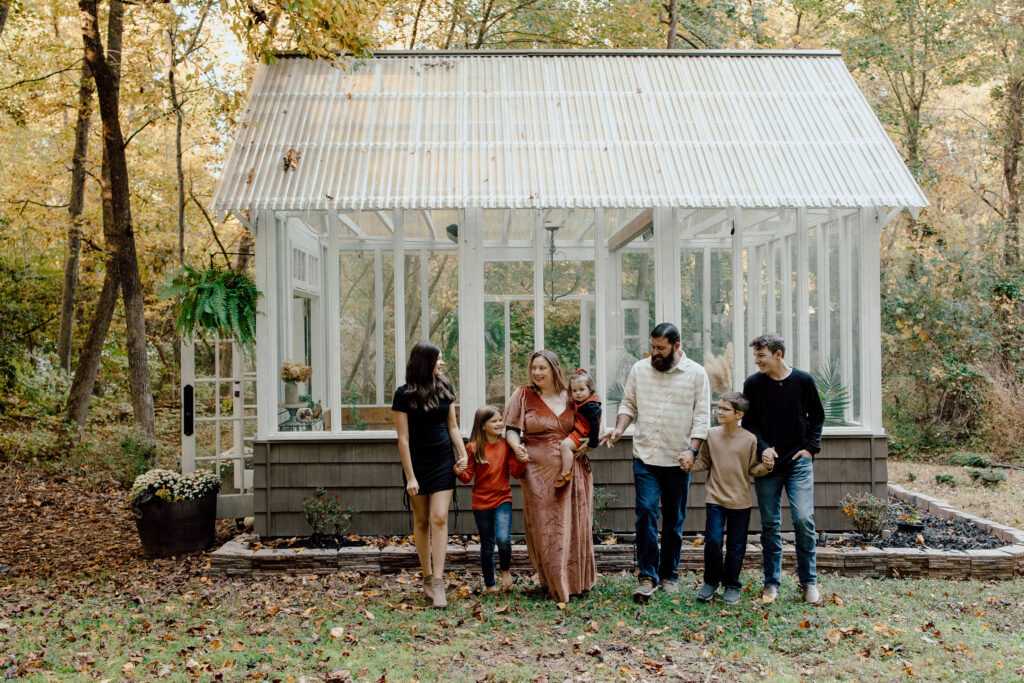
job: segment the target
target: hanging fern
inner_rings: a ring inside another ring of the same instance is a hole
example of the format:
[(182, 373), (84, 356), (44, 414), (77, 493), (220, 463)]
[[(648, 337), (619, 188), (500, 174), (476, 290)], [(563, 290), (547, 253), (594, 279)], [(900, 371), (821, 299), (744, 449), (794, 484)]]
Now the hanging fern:
[(223, 339), (232, 338), (241, 346), (251, 352), (255, 348), (257, 301), (261, 294), (248, 274), (217, 266), (202, 270), (186, 266), (174, 274), (170, 284), (164, 292), (165, 296), (180, 297), (176, 326), (177, 333), (188, 338), (198, 331), (200, 335), (213, 332)]
[(827, 358), (818, 373), (814, 373), (813, 377), (824, 409), (825, 419), (825, 424), (836, 425), (846, 424), (845, 414), (852, 401), (848, 387), (843, 386), (838, 359)]

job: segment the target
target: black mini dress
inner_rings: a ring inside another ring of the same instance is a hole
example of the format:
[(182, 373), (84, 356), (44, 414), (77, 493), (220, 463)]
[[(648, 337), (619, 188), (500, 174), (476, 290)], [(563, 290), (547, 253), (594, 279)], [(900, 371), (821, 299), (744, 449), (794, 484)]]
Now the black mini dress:
[(392, 408), (394, 411), (406, 413), (408, 418), (410, 455), (413, 471), (419, 486), (419, 495), (455, 489), (455, 476), (454, 471), (455, 455), (447, 424), (451, 401), (443, 400), (432, 410), (414, 409), (408, 405), (406, 393), (407, 385), (402, 385), (395, 391)]

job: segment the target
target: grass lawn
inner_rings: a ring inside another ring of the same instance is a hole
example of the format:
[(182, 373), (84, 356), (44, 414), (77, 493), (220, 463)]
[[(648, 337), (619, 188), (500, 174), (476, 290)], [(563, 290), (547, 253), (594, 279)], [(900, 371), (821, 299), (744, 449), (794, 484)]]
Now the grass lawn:
[(699, 576), (687, 573), (679, 596), (657, 594), (647, 606), (637, 606), (626, 597), (634, 585), (631, 576), (602, 576), (595, 591), (562, 607), (522, 589), (503, 595), (478, 595), (464, 577), (455, 580), (448, 611), (426, 609), (414, 577), (338, 575), (322, 578), (218, 579), (162, 561), (131, 572), (55, 581), (11, 577), (0, 585), (0, 674), (21, 680), (339, 680), (403, 681), (414, 680), (696, 680), (1019, 680), (1024, 674), (1024, 579), (990, 584), (931, 580), (872, 580), (824, 576), (822, 606), (810, 607), (794, 600), (798, 591), (787, 577), (778, 603), (764, 606), (754, 599), (758, 575), (750, 571), (744, 579), (755, 586), (737, 607), (697, 603), (692, 593)]

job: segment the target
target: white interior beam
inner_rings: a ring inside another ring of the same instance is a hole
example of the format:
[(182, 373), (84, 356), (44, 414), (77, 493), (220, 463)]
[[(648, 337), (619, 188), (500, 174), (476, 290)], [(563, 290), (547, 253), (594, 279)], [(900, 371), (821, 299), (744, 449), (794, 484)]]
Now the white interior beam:
[(467, 435), (471, 429), (476, 408), (484, 404), (486, 397), (485, 334), (484, 301), (484, 265), (482, 237), (483, 209), (475, 207), (462, 210), (458, 240), (459, 252), (458, 269), (460, 341), (459, 348), (460, 385), (459, 389), (460, 413), (460, 427)]
[(779, 240), (781, 251), (780, 295), (781, 301), (782, 325), (779, 332), (792, 351), (794, 346), (793, 331), (793, 292), (794, 282), (792, 258), (792, 236), (785, 236)]
[[(594, 210), (593, 227), (595, 291), (594, 298), (594, 327), (596, 367), (594, 367), (596, 385), (599, 396), (606, 400), (609, 383), (608, 352), (608, 342), (606, 332), (608, 328), (608, 307), (606, 291), (609, 286), (609, 264), (607, 243), (605, 239), (605, 215), (603, 209), (598, 208)], [(606, 417), (605, 424), (609, 421)]]
[(347, 213), (332, 212), (336, 214), (341, 224), (342, 224), (349, 229), (356, 235), (360, 237), (365, 237), (365, 234), (358, 223), (352, 219)]
[(883, 430), (881, 397), (882, 387), (881, 368), (882, 364), (881, 345), (880, 284), (880, 254), (881, 208), (861, 210), (859, 236), (860, 252), (861, 320), (859, 345), (862, 350), (861, 367), (861, 387), (864, 424), (880, 432)]
[(262, 341), (256, 345), (257, 379), (257, 438), (266, 439), (276, 428), (279, 366), (276, 359), (277, 353), (278, 301), (275, 283), (277, 249), (273, 211), (262, 210), (256, 215), (258, 229), (254, 231), (255, 263), (255, 275), (257, 288), (265, 294), (257, 300), (256, 330), (257, 338)]
[(657, 323), (670, 322), (678, 328), (681, 324), (681, 280), (679, 253), (680, 237), (675, 221), (675, 213), (673, 209), (665, 207), (658, 207), (653, 210), (654, 229), (655, 303), (655, 315)]
[(394, 235), (395, 227), (392, 218), (386, 211), (381, 210), (377, 210), (373, 213), (375, 213), (387, 229)]
[(384, 371), (384, 336), (383, 325), (384, 321), (383, 272), (382, 249), (377, 247), (374, 251), (374, 295), (375, 317), (375, 405), (384, 405), (384, 384), (385, 380)]
[(404, 240), (405, 232), (404, 213), (402, 209), (393, 209), (393, 274), (394, 327), (395, 377), (395, 387), (405, 384), (406, 344), (408, 331), (406, 327), (405, 258), (405, 245)]
[(534, 239), (533, 243), (534, 277), (534, 323), (535, 349), (545, 349), (544, 324), (545, 294), (544, 287), (545, 255), (547, 232), (544, 228), (545, 212), (541, 210), (534, 210)]
[(824, 366), (826, 360), (831, 358), (831, 318), (830, 305), (831, 291), (829, 238), (832, 221), (830, 220), (816, 226), (816, 256), (817, 266), (816, 271), (818, 340), (819, 348), (819, 365)]
[(730, 213), (734, 227), (732, 238), (732, 248), (731, 252), (732, 260), (732, 301), (733, 305), (732, 316), (733, 357), (733, 389), (741, 390), (745, 378), (746, 338), (744, 326), (744, 285), (743, 248), (743, 209), (735, 206)]
[(432, 210), (428, 209), (423, 209), (421, 212), (430, 234), (430, 238), (434, 240), (439, 239), (432, 215)]
[(331, 411), (332, 418), (330, 428), (331, 432), (336, 434), (342, 432), (341, 390), (342, 380), (342, 353), (340, 327), (340, 311), (338, 297), (341, 291), (340, 281), (339, 230), (338, 212), (329, 210), (326, 214), (326, 223), (328, 244), (327, 248), (326, 281), (323, 298), (325, 302), (327, 331), (325, 370), (329, 379), (327, 384), (328, 400), (327, 408)]
[(797, 209), (796, 229), (797, 263), (796, 283), (797, 299), (796, 307), (797, 330), (797, 341), (795, 359), (796, 367), (808, 372), (812, 372), (810, 348), (809, 295), (809, 230), (807, 226), (807, 216), (806, 209)]
[(777, 282), (778, 284), (776, 255), (777, 239), (768, 242), (765, 246), (767, 252), (766, 256), (767, 284), (765, 332), (778, 333), (779, 328), (777, 310)]
[[(854, 357), (855, 351), (852, 328), (856, 312), (853, 307), (853, 278), (851, 224), (855, 218), (847, 216), (840, 220), (839, 267), (839, 297), (840, 357), (840, 372), (843, 386), (851, 389), (852, 396)], [(853, 421), (853, 406), (851, 402), (846, 411), (845, 420)]]
[(653, 209), (644, 209), (631, 219), (613, 235), (608, 239), (608, 248), (609, 252), (615, 252), (624, 247), (649, 229), (653, 221)]
[(712, 283), (711, 270), (712, 265), (711, 252), (711, 247), (705, 245), (701, 250), (703, 267), (702, 272), (702, 335), (703, 357), (706, 361), (712, 356), (712, 320), (711, 287)]

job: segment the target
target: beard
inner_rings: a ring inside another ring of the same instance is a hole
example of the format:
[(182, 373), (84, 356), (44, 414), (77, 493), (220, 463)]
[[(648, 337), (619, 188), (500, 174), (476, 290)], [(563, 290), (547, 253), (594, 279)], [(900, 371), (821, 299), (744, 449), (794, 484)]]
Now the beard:
[(651, 356), (651, 363), (653, 368), (662, 372), (666, 372), (672, 369), (674, 365), (674, 356), (672, 355), (665, 357), (653, 354)]

